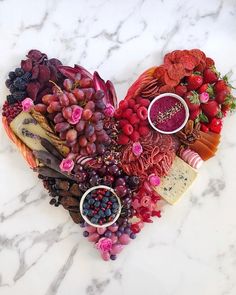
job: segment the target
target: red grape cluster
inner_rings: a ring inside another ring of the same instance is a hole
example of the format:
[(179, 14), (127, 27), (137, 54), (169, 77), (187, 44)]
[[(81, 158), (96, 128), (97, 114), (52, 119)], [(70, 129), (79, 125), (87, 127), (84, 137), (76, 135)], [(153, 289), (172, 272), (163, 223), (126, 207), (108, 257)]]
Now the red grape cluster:
[(148, 121), (147, 116), (148, 118), (148, 113), (147, 109), (150, 103), (150, 101), (141, 97), (137, 97), (133, 99), (123, 100), (119, 104), (119, 108), (115, 111), (115, 116), (119, 121), (119, 126), (122, 132), (119, 134), (118, 141), (119, 144), (124, 145), (128, 144), (130, 141), (135, 142), (139, 141), (140, 136), (146, 136), (149, 132)]
[(71, 152), (75, 154), (79, 154), (83, 156), (89, 155), (102, 154), (105, 152), (107, 146), (112, 142), (104, 127), (104, 121), (105, 117), (104, 112), (106, 106), (103, 99), (105, 93), (101, 90), (94, 91), (93, 80), (87, 77), (82, 77), (80, 73), (78, 73), (74, 81), (67, 79), (64, 80), (63, 85), (64, 90), (62, 90), (57, 86), (53, 86), (53, 94), (48, 94), (42, 97), (42, 103), (36, 105), (35, 110), (43, 113), (47, 113), (47, 117), (52, 119), (55, 125), (55, 130), (61, 139), (66, 141), (66, 144), (71, 148)]

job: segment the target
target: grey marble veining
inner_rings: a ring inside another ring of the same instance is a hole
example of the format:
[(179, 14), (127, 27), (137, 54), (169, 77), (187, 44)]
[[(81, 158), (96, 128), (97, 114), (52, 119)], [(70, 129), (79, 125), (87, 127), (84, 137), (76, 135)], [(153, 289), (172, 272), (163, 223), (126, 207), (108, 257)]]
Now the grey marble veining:
[[(52, 208), (48, 203), (49, 199), (40, 182), (28, 167), (17, 150), (11, 143), (0, 125), (0, 295), (66, 295), (151, 294), (170, 295), (236, 295), (236, 195), (236, 139), (235, 135), (236, 117), (232, 116), (225, 120), (222, 139), (217, 156), (204, 164), (195, 183), (185, 197), (174, 207), (166, 205), (163, 209), (162, 218), (151, 225), (147, 225), (141, 234), (126, 248), (115, 262), (103, 262), (92, 245), (82, 237), (82, 230), (74, 224), (62, 208)], [(194, 1), (182, 0), (178, 1), (134, 0), (129, 1), (93, 0), (50, 0), (34, 1), (0, 0), (0, 32), (1, 50), (0, 67), (0, 107), (3, 103), (7, 92), (4, 84), (8, 71), (16, 66), (30, 48), (37, 48), (45, 52), (51, 57), (57, 57), (67, 64), (79, 63), (91, 71), (98, 70), (101, 76), (114, 82), (119, 98), (123, 99), (130, 84), (145, 70), (151, 66), (160, 64), (165, 53), (174, 49), (193, 48), (200, 48), (216, 61), (217, 68), (223, 73), (230, 73), (232, 81), (236, 82), (236, 61), (235, 57), (236, 39), (236, 4), (234, 0)]]

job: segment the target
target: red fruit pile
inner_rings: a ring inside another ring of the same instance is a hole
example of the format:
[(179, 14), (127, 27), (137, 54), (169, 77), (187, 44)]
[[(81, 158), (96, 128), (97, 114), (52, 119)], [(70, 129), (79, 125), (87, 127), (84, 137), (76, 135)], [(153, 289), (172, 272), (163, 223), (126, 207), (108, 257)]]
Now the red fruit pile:
[(119, 119), (119, 126), (121, 131), (118, 137), (118, 144), (125, 145), (131, 141), (136, 143), (140, 138), (140, 137), (148, 135), (150, 131), (148, 123), (148, 108), (150, 101), (141, 97), (137, 97), (135, 98), (121, 101), (118, 108), (115, 113), (115, 118)]

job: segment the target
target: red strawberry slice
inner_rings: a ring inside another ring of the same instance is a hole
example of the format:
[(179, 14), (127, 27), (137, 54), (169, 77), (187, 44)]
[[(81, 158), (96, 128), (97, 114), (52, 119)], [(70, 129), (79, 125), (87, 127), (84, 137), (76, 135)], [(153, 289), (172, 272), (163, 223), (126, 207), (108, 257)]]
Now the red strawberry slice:
[(184, 98), (190, 111), (194, 111), (198, 109), (199, 109), (200, 103), (199, 97), (198, 93), (194, 91), (191, 91), (186, 93)]
[(212, 100), (207, 103), (201, 105), (202, 110), (204, 114), (208, 117), (212, 118), (216, 116), (219, 112), (220, 111), (218, 103), (214, 100)]
[(194, 74), (190, 75), (187, 79), (187, 88), (189, 91), (198, 89), (203, 83), (203, 77), (201, 75), (197, 74)]

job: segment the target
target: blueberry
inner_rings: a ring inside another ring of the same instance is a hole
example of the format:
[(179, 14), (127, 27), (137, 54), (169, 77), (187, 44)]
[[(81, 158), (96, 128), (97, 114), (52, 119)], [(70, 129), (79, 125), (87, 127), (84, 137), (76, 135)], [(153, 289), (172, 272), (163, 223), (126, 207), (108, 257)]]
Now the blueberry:
[(94, 204), (94, 206), (98, 208), (100, 205), (100, 201), (96, 201)]
[(111, 193), (110, 191), (107, 191), (105, 194), (106, 197), (109, 197)]
[(90, 207), (88, 203), (87, 202), (83, 204), (83, 208), (85, 209), (89, 209)]
[(89, 232), (88, 231), (84, 231), (83, 234), (84, 237), (88, 237), (89, 236)]
[(111, 255), (110, 258), (112, 260), (116, 260), (117, 258), (117, 256), (115, 255)]
[(94, 216), (97, 220), (98, 218), (99, 220), (100, 216), (99, 214), (95, 214)]
[(91, 221), (93, 224), (97, 224), (98, 223), (98, 219), (94, 217), (93, 218), (92, 216)]
[(101, 206), (102, 208), (106, 208), (107, 206), (107, 204), (106, 203), (102, 203)]
[(8, 75), (11, 80), (13, 80), (17, 77), (16, 76), (15, 72), (12, 71), (8, 73), (10, 74)]
[(131, 239), (135, 239), (136, 238), (136, 234), (135, 233), (131, 233), (130, 236)]
[(88, 200), (88, 204), (91, 205), (93, 205), (95, 202), (96, 201), (92, 198)]
[(88, 210), (88, 214), (86, 214), (90, 217), (93, 216), (93, 211), (92, 210)]
[(110, 200), (109, 199), (108, 197), (104, 197), (102, 200), (103, 203), (106, 203)]
[(84, 208), (83, 213), (86, 217), (88, 214), (88, 210), (86, 209), (85, 210)]
[(115, 196), (111, 197), (110, 201), (111, 200), (113, 202), (117, 202), (117, 199)]
[(99, 210), (98, 214), (99, 214), (100, 217), (105, 217), (105, 215), (103, 211), (104, 210)]
[(24, 70), (20, 68), (16, 68), (15, 71), (15, 75), (19, 77), (23, 75), (24, 74)]
[(113, 209), (117, 209), (119, 206), (119, 204), (117, 203), (113, 203), (112, 207)]
[(111, 210), (109, 208), (105, 210), (105, 214), (106, 216), (110, 216), (111, 214)]

